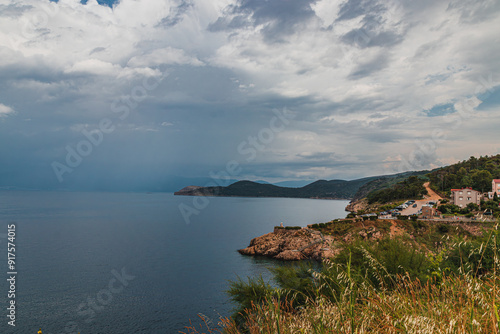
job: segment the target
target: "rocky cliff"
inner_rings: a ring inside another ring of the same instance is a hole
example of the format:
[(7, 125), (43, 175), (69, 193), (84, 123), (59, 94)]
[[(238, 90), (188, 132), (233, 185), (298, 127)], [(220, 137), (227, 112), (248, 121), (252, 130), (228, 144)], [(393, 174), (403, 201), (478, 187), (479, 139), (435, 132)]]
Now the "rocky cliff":
[(343, 220), (334, 220), (328, 223), (314, 224), (304, 228), (287, 228), (275, 227), (273, 232), (252, 239), (249, 246), (237, 251), (244, 255), (251, 255), (264, 256), (280, 260), (320, 260), (333, 257), (339, 253), (345, 245), (357, 240), (370, 240), (375, 241), (387, 237), (406, 235), (420, 244), (425, 248), (431, 244), (438, 243), (447, 236), (454, 236), (459, 235), (465, 238), (469, 236), (478, 236), (482, 234), (485, 228), (491, 228), (491, 223), (473, 222), (453, 222), (437, 220), (433, 221), (422, 221), (414, 222), (407, 220), (366, 220), (347, 219)]
[(252, 239), (248, 247), (238, 251), (244, 255), (259, 255), (281, 260), (297, 260), (312, 259), (319, 260), (323, 258), (331, 257), (335, 255), (330, 247), (333, 241), (332, 236), (324, 236), (318, 231), (307, 228), (303, 228), (299, 230), (291, 230), (275, 228), (275, 231), (259, 237)]

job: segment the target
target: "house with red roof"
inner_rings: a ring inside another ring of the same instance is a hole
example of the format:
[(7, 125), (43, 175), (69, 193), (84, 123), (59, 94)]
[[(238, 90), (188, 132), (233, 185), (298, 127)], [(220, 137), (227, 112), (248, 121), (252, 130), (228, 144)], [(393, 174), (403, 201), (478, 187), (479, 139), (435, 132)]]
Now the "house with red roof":
[(462, 208), (467, 206), (467, 204), (472, 203), (479, 205), (480, 205), (480, 201), (482, 197), (482, 196), (481, 192), (471, 189), (473, 188), (467, 187), (469, 188), (455, 189), (451, 189), (451, 199), (452, 203)]

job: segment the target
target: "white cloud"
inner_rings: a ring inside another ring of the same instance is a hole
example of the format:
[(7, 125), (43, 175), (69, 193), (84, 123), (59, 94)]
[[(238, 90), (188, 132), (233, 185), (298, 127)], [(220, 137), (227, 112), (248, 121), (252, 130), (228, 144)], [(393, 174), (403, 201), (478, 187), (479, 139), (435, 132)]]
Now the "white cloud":
[[(414, 139), (428, 136), (432, 129), (454, 130), (444, 117), (428, 117), (424, 111), (438, 105), (453, 105), (458, 114), (473, 110), (473, 121), (463, 121), (458, 129), (494, 134), (488, 137), (471, 135), (469, 144), (457, 147), (453, 141), (442, 141), (436, 150), (443, 160), (475, 154), (473, 147), (494, 147), (498, 141), (493, 131), (481, 131), (492, 126), (488, 120), (500, 117), (498, 105), (489, 105), (488, 118), (476, 111), (489, 102), (481, 95), (498, 85), (500, 74), (500, 45), (497, 41), (500, 16), (493, 5), (479, 6), (470, 1), (453, 0), (453, 7), (446, 2), (425, 0), (417, 2), (321, 0), (303, 8), (304, 15), (287, 9), (292, 7), (299, 10), (305, 1), (290, 0), (282, 10), (252, 12), (252, 7), (269, 9), (256, 0), (249, 1), (242, 12), (234, 13), (236, 0), (150, 0), (146, 3), (135, 0), (121, 0), (111, 8), (90, 0), (84, 6), (77, 0), (44, 1), (25, 0), (9, 2), (15, 5), (0, 15), (0, 100), (34, 121), (28, 123), (40, 133), (54, 128), (72, 130), (70, 135), (61, 130), (58, 140), (47, 137), (47, 151), (60, 151), (76, 132), (74, 124), (96, 124), (104, 117), (113, 118), (119, 130), (131, 122), (137, 131), (126, 132), (136, 137), (174, 124), (179, 131), (159, 131), (154, 135), (165, 136), (165, 151), (178, 158), (171, 164), (203, 166), (209, 158), (212, 165), (231, 158), (242, 140), (267, 125), (273, 108), (290, 107), (298, 116), (257, 157), (254, 165), (288, 164), (298, 169), (289, 175), (310, 177), (394, 172), (384, 157), (407, 156), (415, 149)], [(131, 100), (144, 78), (161, 77), (161, 86), (147, 91), (147, 98), (139, 102)], [(338, 21), (341, 10), (350, 4), (356, 14)], [(217, 148), (217, 156), (204, 154), (201, 143)], [(13, 109), (0, 103), (0, 116), (12, 115)], [(226, 29), (208, 29), (223, 16)], [(130, 110), (126, 120), (119, 119), (116, 110)], [(335, 152), (336, 166), (328, 166), (329, 152)], [(133, 147), (117, 143), (126, 138), (115, 132), (117, 147)], [(281, 24), (273, 39), (269, 37), (277, 21)], [(366, 4), (380, 4), (364, 14)], [(351, 164), (347, 171), (342, 162)], [(288, 168), (276, 168), (277, 173)]]
[(11, 114), (15, 113), (15, 111), (10, 107), (0, 103), (0, 117), (5, 117)]
[(182, 50), (168, 47), (163, 49), (157, 49), (148, 54), (132, 57), (128, 63), (129, 66), (137, 67), (139, 66), (144, 67), (148, 67), (162, 65), (178, 64), (179, 65), (187, 65), (200, 66), (204, 63), (194, 57), (189, 56)]

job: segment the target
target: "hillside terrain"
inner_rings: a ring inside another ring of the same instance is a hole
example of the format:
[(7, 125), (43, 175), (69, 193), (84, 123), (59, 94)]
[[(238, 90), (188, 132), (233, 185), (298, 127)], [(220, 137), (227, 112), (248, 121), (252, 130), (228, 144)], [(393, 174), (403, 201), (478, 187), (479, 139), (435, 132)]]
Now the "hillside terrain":
[(283, 187), (271, 184), (261, 183), (249, 181), (239, 181), (227, 186), (208, 187), (190, 186), (184, 188), (174, 193), (175, 195), (194, 196), (213, 196), (236, 197), (273, 197), (296, 198), (335, 199), (353, 199), (362, 198), (372, 191), (386, 188), (411, 176), (425, 176), (430, 171), (421, 171), (419, 172), (408, 172), (391, 175), (368, 177), (349, 181), (343, 180), (318, 180), (302, 187), (293, 188), (289, 187)]
[(358, 190), (352, 199), (352, 201), (356, 201), (366, 197), (371, 192), (383, 189), (389, 188), (398, 183), (405, 180), (411, 176), (417, 176), (421, 178), (425, 178), (425, 176), (431, 171), (425, 170), (423, 171), (407, 172), (391, 175), (382, 176), (374, 179), (362, 185)]
[[(470, 187), (483, 193), (491, 191), (491, 180), (500, 178), (500, 155), (493, 155), (495, 156), (473, 157), (467, 160), (462, 161), (452, 165), (428, 171), (415, 172), (404, 174), (392, 178), (383, 177), (375, 179), (367, 183), (360, 187), (348, 206), (346, 210), (352, 212), (371, 212), (385, 210), (385, 208), (394, 206), (406, 200), (421, 200), (427, 198), (427, 192), (423, 186), (424, 182), (429, 182), (429, 188), (443, 198), (448, 199), (451, 193), (451, 189), (458, 189)], [(486, 207), (494, 211), (498, 211), (497, 207), (486, 200)]]
[(376, 178), (377, 177), (371, 177), (351, 181), (339, 180), (319, 180), (305, 186), (298, 188), (294, 188), (282, 187), (270, 184), (265, 184), (248, 181), (240, 181), (232, 184), (226, 187), (196, 187), (192, 186), (186, 187), (175, 193), (175, 195), (198, 196), (214, 196), (237, 197), (273, 197), (296, 198), (338, 199), (351, 199), (362, 185)]
[(492, 179), (500, 179), (500, 154), (492, 156), (471, 157), (467, 160), (462, 161), (452, 165), (435, 170), (428, 174), (428, 177), (431, 182), (431, 187), (438, 192), (442, 192), (445, 196), (449, 196), (451, 189), (457, 189), (465, 187), (470, 187), (481, 192), (491, 191), (491, 183)]

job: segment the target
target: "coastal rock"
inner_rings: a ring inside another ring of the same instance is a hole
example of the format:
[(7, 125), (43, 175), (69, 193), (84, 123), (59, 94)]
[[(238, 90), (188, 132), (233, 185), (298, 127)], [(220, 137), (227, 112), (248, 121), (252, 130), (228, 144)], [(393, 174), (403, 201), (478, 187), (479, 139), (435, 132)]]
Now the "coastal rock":
[(314, 231), (308, 228), (303, 228), (298, 230), (276, 229), (275, 231), (251, 240), (250, 245), (246, 248), (239, 250), (239, 253), (245, 255), (259, 255), (287, 261), (294, 260), (314, 259), (317, 260), (334, 255), (328, 246), (333, 241), (329, 236), (325, 237), (318, 231)]
[(297, 250), (293, 251), (291, 250), (287, 250), (283, 252), (282, 252), (275, 256), (276, 259), (288, 261), (293, 260), (301, 260), (306, 259), (306, 256), (301, 252)]
[(351, 212), (356, 212), (364, 210), (368, 207), (368, 202), (366, 198), (364, 198), (360, 200), (353, 200), (346, 206), (345, 210)]

